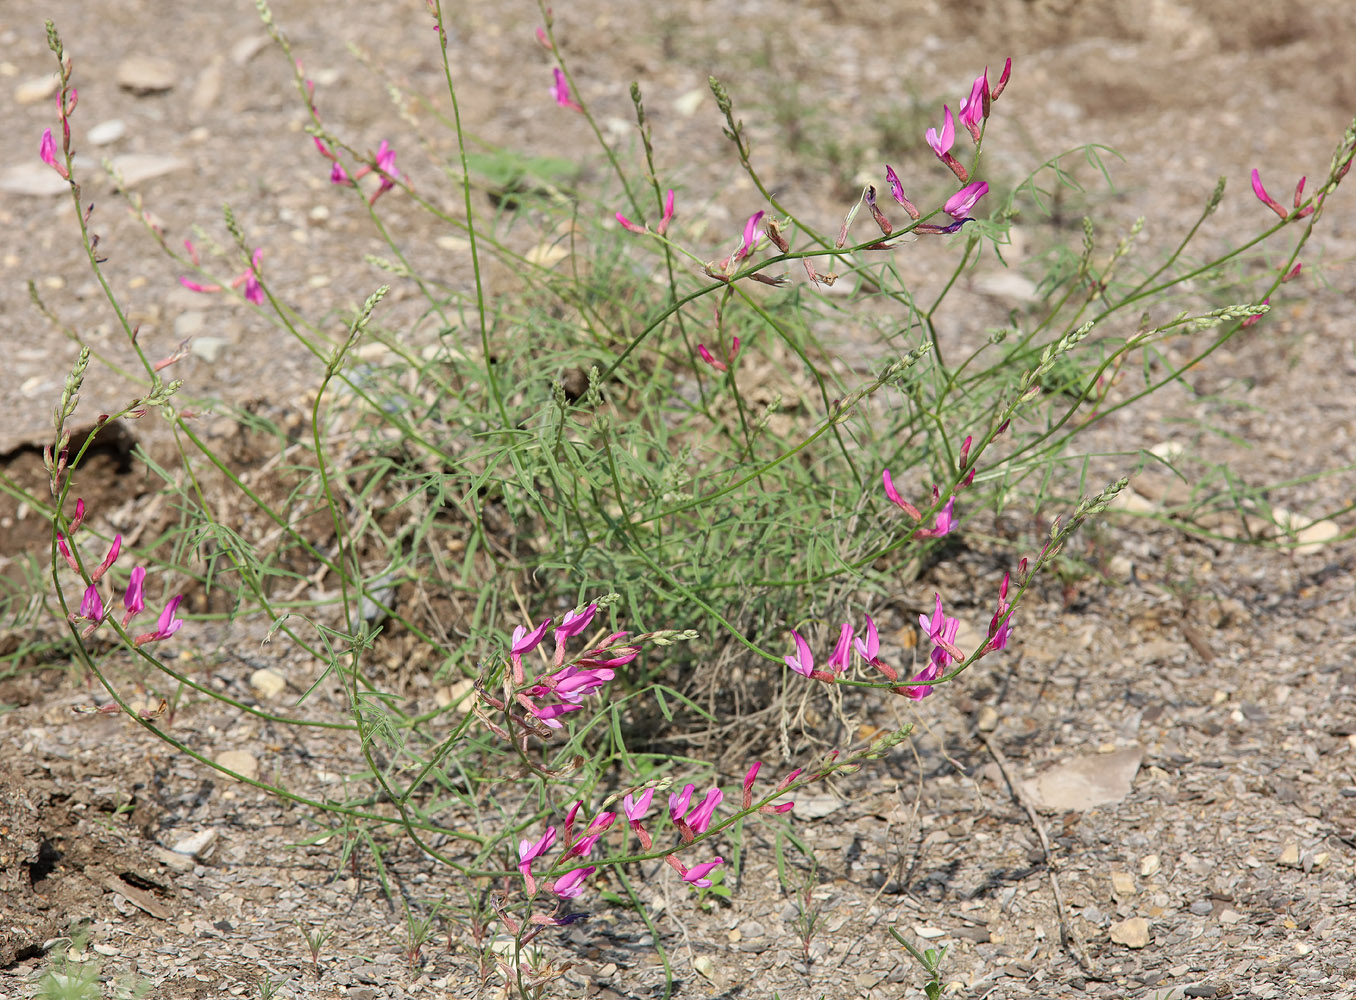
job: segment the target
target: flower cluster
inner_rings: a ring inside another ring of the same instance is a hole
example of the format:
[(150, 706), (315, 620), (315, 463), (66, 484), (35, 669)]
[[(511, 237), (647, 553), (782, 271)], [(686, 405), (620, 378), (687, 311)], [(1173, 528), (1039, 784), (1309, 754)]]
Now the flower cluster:
[[(56, 538), (58, 550), (69, 566), (87, 582), (79, 610), (69, 618), (74, 625), (83, 622), (89, 623), (83, 634), (88, 638), (112, 613), (111, 608), (107, 610), (98, 584), (119, 557), (121, 546), (121, 534), (117, 534), (102, 562), (87, 574), (73, 553), (66, 534), (57, 531)], [(184, 595), (177, 595), (169, 601), (161, 614), (155, 630), (136, 636), (133, 644), (138, 647), (150, 642), (166, 639), (176, 633), (184, 622), (175, 615)], [(147, 570), (139, 566), (132, 569), (123, 601), (125, 609), (121, 624), (124, 629), (145, 609), (144, 585)], [(68, 527), (72, 538), (84, 520), (86, 511), (83, 500), (77, 499), (74, 517)]]
[[(258, 273), (262, 252), (261, 248), (256, 248), (251, 257), (250, 266), (231, 281), (231, 287), (238, 289), (243, 285), (243, 297), (254, 305), (263, 305), (266, 297), (258, 278)], [(189, 290), (201, 293), (217, 293), (223, 291), (223, 286), (215, 284), (206, 284), (195, 281), (182, 275), (179, 283)], [(190, 259), (195, 266), (201, 266), (198, 252), (191, 240), (185, 240), (184, 245)]]
[[(969, 172), (952, 153), (956, 132), (956, 119), (948, 105), (944, 105), (944, 118), (940, 134), (936, 128), (927, 128), (925, 140), (939, 160), (951, 170), (962, 186), (944, 205), (943, 211), (955, 220), (946, 226), (919, 222), (911, 231), (921, 234), (943, 234), (956, 232), (971, 219), (969, 214), (989, 189), (987, 182), (970, 182)], [(968, 96), (960, 102), (959, 122), (968, 130), (975, 144), (980, 143), (984, 123), (990, 115), (992, 102), (998, 98), (1006, 87), (1011, 73), (1011, 58), (1006, 61), (999, 81), (991, 87), (987, 69), (974, 80)], [(886, 164), (886, 180), (893, 196), (915, 222), (921, 218), (921, 213), (905, 195), (902, 183), (893, 168)], [(868, 186), (868, 204), (884, 235), (889, 236), (894, 229), (875, 204), (875, 189)]]
[[(646, 825), (656, 788), (650, 787), (624, 795), (621, 814), (603, 809), (575, 835), (581, 801), (574, 801), (565, 818), (559, 839), (557, 826), (549, 826), (537, 840), (525, 838), (519, 842), (517, 867), (529, 896), (538, 893), (538, 882), (533, 866), (560, 842), (559, 854), (545, 869), (551, 872), (576, 859), (588, 860), (602, 837), (622, 815), (646, 852), (654, 850), (654, 838)], [(678, 793), (669, 793), (667, 815), (685, 847), (710, 830), (725, 795), (714, 785), (694, 804), (696, 785), (689, 783)], [(696, 888), (710, 888), (713, 884), (710, 874), (725, 862), (721, 856), (689, 867), (677, 857), (678, 846), (664, 854), (664, 861), (677, 872), (681, 880)], [(545, 887), (560, 900), (576, 899), (585, 891), (587, 879), (598, 870), (596, 865), (580, 865), (549, 881)], [(753, 787), (762, 762), (754, 762), (747, 771), (742, 784), (742, 811), (753, 810)], [(780, 816), (794, 808), (793, 800), (776, 804), (766, 802), (757, 811)], [(773, 799), (790, 787), (803, 773), (799, 767), (782, 779), (773, 793)], [(574, 916), (533, 917), (533, 922), (545, 924), (569, 923)]]
[[(878, 630), (870, 616), (865, 616), (866, 625), (864, 636), (854, 639), (854, 628), (848, 623), (842, 624), (838, 640), (823, 670), (817, 668), (808, 642), (796, 630), (791, 632), (797, 651), (784, 657), (786, 664), (795, 672), (812, 679), (833, 683), (847, 672), (853, 648), (863, 662), (876, 669), (892, 684), (900, 679), (899, 670), (880, 659)], [(896, 684), (892, 690), (914, 700), (921, 700), (932, 692), (932, 682), (942, 676), (951, 665), (965, 662), (966, 654), (955, 645), (960, 620), (945, 615), (940, 595), (935, 595), (935, 610), (931, 616), (923, 615), (919, 618), (921, 630), (933, 645), (927, 665), (905, 684)], [(1006, 647), (1011, 633), (1011, 605), (1006, 601), (1010, 579), (1005, 575), (1001, 586), (998, 607), (991, 621), (988, 639), (977, 655), (983, 656)]]
[[(480, 700), (507, 718), (513, 733), (499, 724), (478, 704), (475, 713), (497, 735), (525, 749), (529, 733), (545, 738), (563, 727), (564, 717), (583, 708), (583, 700), (613, 680), (617, 669), (634, 661), (646, 641), (662, 645), (697, 636), (692, 631), (657, 631), (629, 637), (628, 631), (616, 631), (592, 642), (590, 646), (567, 660), (567, 642), (588, 630), (605, 598), (567, 612), (558, 621), (548, 618), (534, 628), (519, 626), (513, 631), (509, 646), (508, 668), (503, 679), (503, 698), (493, 697), (481, 682), (478, 686)], [(523, 658), (540, 647), (550, 632), (555, 646), (547, 670), (529, 680)]]

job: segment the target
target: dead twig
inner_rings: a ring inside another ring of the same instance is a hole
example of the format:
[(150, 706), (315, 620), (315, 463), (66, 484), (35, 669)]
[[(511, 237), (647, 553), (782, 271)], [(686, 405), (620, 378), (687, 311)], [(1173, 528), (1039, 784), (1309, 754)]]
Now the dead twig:
[(1086, 946), (1070, 922), (1059, 882), (1049, 841), (1034, 804), (1021, 785), (1013, 776), (1006, 757), (993, 741), (989, 733), (979, 732), (978, 736), (993, 757), (1014, 797), (1027, 813), (1041, 843), (1054, 896), (1060, 928), (1061, 943), (1085, 971), (1095, 973), (1095, 965), (1087, 953)]

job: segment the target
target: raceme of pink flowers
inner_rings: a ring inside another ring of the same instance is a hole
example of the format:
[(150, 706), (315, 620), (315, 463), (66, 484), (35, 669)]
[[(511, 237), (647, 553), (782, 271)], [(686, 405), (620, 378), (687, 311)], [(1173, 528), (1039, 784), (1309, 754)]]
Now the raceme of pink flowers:
[[(71, 616), (72, 623), (87, 622), (86, 636), (90, 635), (112, 612), (105, 606), (98, 584), (120, 556), (122, 535), (117, 534), (101, 563), (89, 571), (79, 611)], [(176, 595), (168, 601), (158, 620), (155, 630), (136, 636), (133, 640), (135, 647), (169, 638), (182, 627), (183, 621), (176, 616), (184, 595)], [(147, 570), (139, 566), (132, 569), (123, 600), (125, 612), (120, 623), (124, 629), (145, 609), (144, 587)], [(66, 536), (59, 531), (56, 536), (58, 550), (70, 567), (78, 574), (84, 576)], [(75, 518), (70, 523), (72, 537), (84, 519), (84, 502), (77, 499)]]
[[(932, 616), (919, 616), (920, 627), (933, 646), (926, 666), (905, 683), (899, 683), (899, 671), (879, 657), (879, 636), (874, 621), (867, 615), (864, 635), (854, 639), (854, 628), (845, 622), (841, 627), (838, 641), (828, 661), (829, 670), (816, 669), (813, 653), (807, 640), (796, 631), (791, 632), (797, 651), (785, 657), (785, 662), (793, 671), (809, 678), (832, 683), (845, 673), (849, 665), (850, 649), (854, 650), (862, 662), (875, 668), (894, 686), (892, 690), (918, 701), (932, 692), (931, 682), (942, 676), (951, 665), (963, 662), (966, 656), (955, 644), (960, 620), (945, 614), (940, 595), (935, 595), (935, 609)], [(998, 605), (989, 627), (988, 639), (980, 651), (980, 656), (1006, 647), (1012, 631), (1011, 606), (1007, 600), (1009, 579), (1006, 574), (1000, 588)], [(748, 804), (748, 788), (756, 771), (755, 767), (746, 780), (746, 808)]]
[[(256, 248), (251, 258), (251, 266), (232, 280), (231, 287), (236, 288), (244, 286), (243, 296), (250, 302), (256, 305), (262, 305), (265, 301), (266, 296), (259, 282), (257, 273), (263, 250)], [(201, 293), (217, 293), (223, 290), (222, 286), (213, 284), (204, 284), (193, 280), (186, 276), (181, 276), (180, 283), (189, 290)], [(197, 263), (197, 252), (192, 243), (186, 240), (185, 245), (193, 262)]]

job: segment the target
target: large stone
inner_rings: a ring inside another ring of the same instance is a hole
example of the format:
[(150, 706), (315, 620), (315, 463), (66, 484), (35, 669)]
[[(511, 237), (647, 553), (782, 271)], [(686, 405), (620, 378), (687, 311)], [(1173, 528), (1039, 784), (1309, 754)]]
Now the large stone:
[(1032, 780), (1023, 783), (1026, 791), (1041, 810), (1055, 812), (1088, 810), (1100, 805), (1118, 803), (1128, 795), (1143, 756), (1143, 748), (1136, 744), (1110, 753), (1089, 755), (1072, 758), (1048, 768)]
[(173, 88), (178, 79), (177, 70), (173, 63), (163, 59), (142, 54), (135, 54), (125, 58), (120, 64), (116, 73), (116, 80), (119, 87), (141, 96), (169, 91)]

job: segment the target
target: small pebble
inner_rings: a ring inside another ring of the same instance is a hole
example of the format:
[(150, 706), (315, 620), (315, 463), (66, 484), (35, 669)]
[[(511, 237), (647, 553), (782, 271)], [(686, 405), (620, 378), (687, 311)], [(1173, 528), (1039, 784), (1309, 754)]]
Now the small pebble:
[(1194, 902), (1190, 905), (1189, 910), (1193, 915), (1204, 916), (1209, 915), (1213, 910), (1213, 904), (1208, 900), (1199, 900)]
[(221, 753), (216, 759), (217, 763), (223, 767), (250, 780), (256, 780), (259, 773), (259, 766), (257, 758), (247, 751), (239, 750), (229, 750)]
[(218, 830), (212, 826), (177, 842), (171, 846), (170, 850), (176, 854), (189, 857), (201, 857), (206, 853), (215, 841), (218, 835)]
[(126, 57), (119, 65), (116, 74), (116, 81), (119, 87), (141, 96), (164, 92), (173, 88), (177, 80), (176, 68), (173, 63), (151, 56), (137, 54)]
[(1120, 922), (1112, 926), (1109, 933), (1112, 942), (1129, 948), (1136, 949), (1146, 947), (1150, 942), (1149, 928), (1147, 920), (1141, 917), (1134, 917)]
[(58, 76), (54, 73), (24, 81), (16, 86), (13, 93), (15, 102), (21, 105), (36, 104), (47, 100), (57, 93), (60, 83)]
[(114, 118), (101, 122), (90, 128), (87, 134), (87, 139), (92, 145), (99, 146), (110, 144), (123, 137), (126, 131), (126, 126), (123, 120)]
[(251, 674), (249, 682), (252, 689), (263, 698), (269, 699), (279, 696), (286, 688), (286, 680), (282, 675), (268, 668), (260, 668)]
[(1162, 868), (1160, 855), (1154, 854), (1150, 854), (1143, 857), (1140, 862), (1140, 876), (1147, 878), (1157, 874)]

